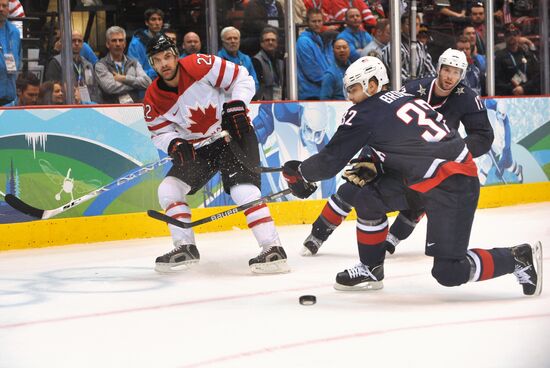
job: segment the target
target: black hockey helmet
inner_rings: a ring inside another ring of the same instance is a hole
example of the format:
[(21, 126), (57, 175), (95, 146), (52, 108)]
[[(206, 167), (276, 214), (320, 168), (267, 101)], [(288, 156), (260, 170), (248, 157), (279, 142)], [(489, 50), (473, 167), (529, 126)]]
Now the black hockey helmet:
[(148, 60), (151, 66), (153, 66), (152, 56), (159, 52), (164, 51), (171, 51), (178, 58), (178, 53), (176, 45), (172, 41), (172, 40), (162, 33), (158, 33), (148, 42), (147, 47), (147, 54)]

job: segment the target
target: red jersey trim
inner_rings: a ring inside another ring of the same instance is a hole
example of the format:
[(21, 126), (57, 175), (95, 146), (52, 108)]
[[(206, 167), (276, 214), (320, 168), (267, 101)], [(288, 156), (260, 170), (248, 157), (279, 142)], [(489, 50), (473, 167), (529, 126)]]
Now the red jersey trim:
[(165, 122), (158, 124), (154, 126), (148, 127), (148, 130), (153, 131), (155, 131), (163, 128), (173, 123), (170, 121), (165, 121)]
[(225, 89), (226, 91), (230, 89), (236, 79), (239, 72), (239, 66), (235, 64), (235, 66), (232, 79), (229, 85)]
[(450, 176), (460, 174), (467, 176), (477, 177), (477, 168), (469, 152), (466, 159), (463, 163), (452, 161), (442, 164), (437, 171), (437, 174), (431, 178), (409, 186), (409, 188), (419, 192), (424, 193), (434, 188)]
[(215, 87), (218, 88), (219, 88), (223, 80), (225, 72), (226, 66), (226, 60), (222, 58), (220, 70), (218, 77), (216, 81)]

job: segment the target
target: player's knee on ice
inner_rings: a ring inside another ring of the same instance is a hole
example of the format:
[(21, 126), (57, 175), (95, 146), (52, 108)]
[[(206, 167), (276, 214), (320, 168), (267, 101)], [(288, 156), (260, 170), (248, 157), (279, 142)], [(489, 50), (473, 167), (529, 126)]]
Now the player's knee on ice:
[(470, 263), (466, 257), (462, 260), (442, 258), (435, 257), (432, 270), (432, 275), (437, 281), (440, 284), (447, 287), (458, 286), (467, 282), (468, 282), (470, 274)]

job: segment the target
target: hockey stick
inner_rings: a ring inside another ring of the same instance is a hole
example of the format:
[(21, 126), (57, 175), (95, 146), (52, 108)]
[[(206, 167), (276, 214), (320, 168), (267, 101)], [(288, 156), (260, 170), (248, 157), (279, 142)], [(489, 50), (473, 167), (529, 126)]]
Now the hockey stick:
[[(66, 211), (101, 194), (126, 183), (155, 169), (164, 165), (172, 160), (169, 156), (157, 161), (139, 168), (125, 176), (121, 177), (110, 183), (87, 194), (71, 201), (57, 208), (49, 210), (40, 209), (32, 206), (26, 203), (17, 197), (9, 193), (5, 195), (5, 202), (18, 211), (37, 219), (48, 219)], [(209, 138), (195, 144), (193, 148), (198, 149), (212, 143), (220, 138), (228, 136), (227, 131), (222, 131), (213, 135)]]
[(183, 222), (164, 214), (154, 210), (148, 210), (146, 214), (153, 218), (181, 228), (190, 228), (210, 222), (226, 217), (268, 202), (291, 193), (291, 190), (288, 188), (283, 190), (260, 198), (242, 205), (210, 216), (199, 220), (188, 223), (187, 222)]
[(504, 174), (501, 170), (498, 165), (498, 161), (496, 159), (495, 154), (491, 148), (488, 153), (487, 153), (491, 159), (496, 172), (499, 178), (503, 183), (504, 184), (508, 184), (506, 180), (504, 178)]
[(259, 167), (254, 171), (261, 173), (271, 173), (280, 172), (284, 169), (281, 167)]

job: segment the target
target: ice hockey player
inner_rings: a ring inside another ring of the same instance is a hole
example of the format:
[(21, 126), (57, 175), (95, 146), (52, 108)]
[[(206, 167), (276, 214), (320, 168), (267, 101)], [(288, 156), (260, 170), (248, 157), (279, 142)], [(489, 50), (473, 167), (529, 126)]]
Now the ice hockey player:
[[(469, 281), (481, 281), (512, 273), (516, 275), (525, 295), (539, 295), (542, 287), (542, 247), (539, 241), (535, 245), (523, 244), (510, 248), (468, 249), (471, 228), (478, 200), (480, 187), (475, 164), (465, 143), (455, 130), (450, 130), (445, 124), (443, 117), (426, 102), (406, 92), (388, 91), (386, 86), (389, 81), (385, 67), (379, 59), (367, 56), (359, 59), (350, 66), (344, 75), (344, 86), (351, 101), (355, 103), (343, 116), (342, 123), (326, 147), (319, 153), (304, 161), (287, 161), (283, 167), (283, 174), (294, 195), (306, 199), (315, 189), (313, 183), (336, 175), (356, 154), (366, 147), (370, 150), (374, 163), (358, 158), (351, 169), (345, 171), (344, 178), (362, 188), (354, 199), (358, 218), (356, 231), (360, 263), (337, 274), (335, 288), (339, 290), (364, 290), (383, 288), (385, 250), (384, 243), (388, 230), (387, 212), (408, 209), (407, 191), (412, 189), (416, 192), (427, 217), (426, 255), (433, 257), (432, 276), (443, 286), (458, 286)], [(371, 180), (372, 185), (364, 185)]]
[[(251, 162), (259, 166), (258, 142), (247, 113), (247, 106), (255, 92), (254, 82), (245, 69), (213, 55), (193, 54), (179, 60), (176, 45), (163, 34), (158, 34), (148, 45), (147, 53), (150, 62), (159, 76), (147, 89), (144, 101), (144, 116), (154, 144), (159, 149), (169, 154), (173, 160), (173, 166), (158, 188), (159, 203), (167, 215), (184, 222), (191, 222), (191, 212), (186, 196), (193, 194), (203, 187), (217, 172), (221, 172), (224, 189), (238, 206), (260, 198), (260, 175), (247, 165)], [(285, 252), (280, 243), (279, 237), (267, 206), (261, 205), (245, 211), (247, 223), (262, 250), (259, 255), (248, 262), (253, 273), (280, 273), (289, 271)], [(185, 269), (199, 261), (199, 252), (196, 246), (193, 230), (168, 225), (174, 244), (173, 250), (157, 258), (155, 270), (159, 272), (171, 272)], [(210, 144), (195, 150), (193, 145), (223, 131), (227, 131), (247, 159), (246, 164), (238, 159), (234, 150), (225, 139), (219, 139)], [(225, 95), (231, 96), (227, 102)]]
[[(462, 51), (448, 48), (439, 58), (437, 73), (437, 77), (430, 77), (412, 81), (406, 84), (401, 90), (424, 100), (445, 117), (446, 125), (452, 129), (458, 129), (461, 121), (467, 135), (465, 139), (466, 144), (473, 157), (481, 156), (490, 150), (493, 139), (493, 131), (484, 105), (477, 94), (462, 82), (466, 73), (468, 65), (466, 57)], [(340, 186), (336, 193), (330, 197), (319, 216), (313, 224), (311, 234), (305, 239), (302, 254), (306, 256), (315, 255), (322, 244), (336, 228), (348, 215), (354, 204), (354, 198), (359, 189), (350, 183), (346, 182)], [(393, 254), (398, 243), (410, 236), (416, 225), (424, 215), (424, 211), (420, 204), (415, 191), (410, 191), (407, 197), (409, 201), (409, 209), (400, 212), (389, 230), (385, 245), (388, 252)]]

